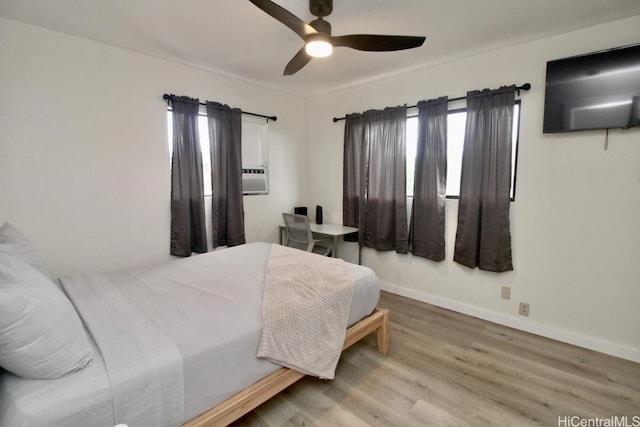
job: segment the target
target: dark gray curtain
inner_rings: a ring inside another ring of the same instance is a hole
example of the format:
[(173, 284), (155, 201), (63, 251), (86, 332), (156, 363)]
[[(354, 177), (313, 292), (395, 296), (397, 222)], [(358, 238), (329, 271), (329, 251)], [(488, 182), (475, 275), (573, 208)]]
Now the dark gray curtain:
[(360, 219), (360, 200), (364, 200), (366, 176), (365, 177), (368, 148), (367, 140), (365, 135), (366, 121), (365, 116), (361, 114), (350, 114), (345, 117), (343, 164), (343, 224), (347, 226), (358, 227)]
[(418, 135), (414, 179), (413, 204), (410, 223), (409, 239), (410, 251), (415, 255), (435, 261), (442, 261), (445, 257), (445, 209), (447, 165), (447, 131), (448, 97), (442, 97), (435, 100), (421, 101), (417, 104), (418, 110)]
[(205, 219), (202, 160), (198, 134), (198, 118), (199, 100), (185, 97), (173, 97), (171, 101), (173, 121), (173, 140), (171, 194), (171, 205), (170, 254), (178, 256), (190, 256), (192, 252), (202, 253), (207, 251)]
[[(371, 111), (361, 114), (352, 114), (347, 116), (345, 126), (344, 168), (343, 223), (358, 227), (360, 245), (371, 247), (381, 251), (394, 250), (399, 253), (408, 253), (408, 240), (406, 203), (406, 106)], [(354, 221), (357, 213), (357, 223)]]
[(467, 96), (467, 117), (462, 165), (457, 234), (455, 244), (454, 261), (469, 267), (498, 272), (513, 270), (509, 214), (510, 204), (512, 127), (515, 98), (515, 85), (499, 89), (469, 92)]
[(243, 200), (242, 185), (241, 132), (241, 110), (232, 108), (215, 102), (207, 102), (207, 113), (210, 137), (211, 159), (212, 199), (212, 223), (213, 247), (224, 246), (233, 246), (245, 243)]

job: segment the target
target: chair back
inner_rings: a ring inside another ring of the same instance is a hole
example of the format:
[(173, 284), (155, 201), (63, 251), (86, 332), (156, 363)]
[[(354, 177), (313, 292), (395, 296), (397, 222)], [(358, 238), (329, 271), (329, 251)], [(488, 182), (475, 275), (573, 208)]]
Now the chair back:
[(314, 241), (311, 229), (309, 224), (309, 220), (307, 216), (288, 213), (282, 213), (285, 222), (285, 226), (287, 233), (287, 240), (284, 245), (308, 251), (311, 251), (314, 245)]

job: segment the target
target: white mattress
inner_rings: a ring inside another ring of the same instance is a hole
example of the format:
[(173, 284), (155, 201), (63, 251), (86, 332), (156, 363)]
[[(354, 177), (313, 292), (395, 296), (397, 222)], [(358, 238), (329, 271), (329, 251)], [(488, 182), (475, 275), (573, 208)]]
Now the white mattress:
[[(101, 280), (109, 279), (123, 296), (136, 302), (136, 308), (173, 341), (183, 359), (185, 410), (182, 419), (189, 420), (276, 370), (279, 366), (255, 357), (260, 334), (261, 305), (270, 244), (252, 243), (154, 266), (98, 275)], [(115, 415), (110, 379), (102, 357), (96, 345), (93, 365), (79, 372), (67, 375), (59, 379), (42, 381), (19, 378), (3, 371), (0, 375), (0, 426), (102, 426), (111, 427), (118, 422)], [(347, 264), (356, 284), (349, 319), (349, 325), (370, 314), (378, 303), (379, 289), (375, 274), (366, 267)], [(121, 285), (122, 277), (130, 277), (139, 285), (130, 287)], [(77, 276), (67, 282), (83, 280)], [(90, 281), (95, 280), (94, 276), (84, 278)]]

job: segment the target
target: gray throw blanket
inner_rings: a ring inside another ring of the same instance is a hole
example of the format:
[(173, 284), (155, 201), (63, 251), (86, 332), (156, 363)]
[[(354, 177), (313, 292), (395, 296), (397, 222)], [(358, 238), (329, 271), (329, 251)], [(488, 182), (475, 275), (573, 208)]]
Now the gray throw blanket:
[(273, 245), (269, 257), (262, 311), (262, 330), (257, 356), (306, 374), (333, 380), (335, 371), (344, 343), (349, 313), (354, 291), (354, 281), (343, 260), (330, 258), (278, 245)]

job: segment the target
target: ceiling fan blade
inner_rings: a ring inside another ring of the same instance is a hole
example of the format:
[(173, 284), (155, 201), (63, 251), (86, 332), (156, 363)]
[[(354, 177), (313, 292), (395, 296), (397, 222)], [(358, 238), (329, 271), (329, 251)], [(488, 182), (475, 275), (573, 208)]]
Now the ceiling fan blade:
[(293, 75), (301, 69), (308, 63), (311, 61), (312, 57), (306, 53), (304, 46), (302, 49), (298, 51), (296, 55), (292, 58), (285, 68), (283, 75)]
[(317, 32), (314, 28), (277, 4), (269, 0), (249, 0), (255, 5), (266, 13), (282, 23), (288, 27), (304, 40), (308, 36), (312, 34), (316, 34)]
[(342, 46), (365, 51), (394, 51), (415, 48), (421, 46), (427, 37), (417, 36), (406, 36), (378, 35), (356, 34), (354, 35), (348, 35), (332, 37), (331, 39), (334, 47)]

